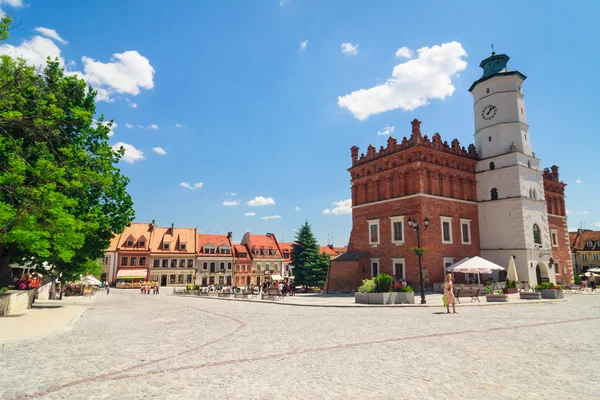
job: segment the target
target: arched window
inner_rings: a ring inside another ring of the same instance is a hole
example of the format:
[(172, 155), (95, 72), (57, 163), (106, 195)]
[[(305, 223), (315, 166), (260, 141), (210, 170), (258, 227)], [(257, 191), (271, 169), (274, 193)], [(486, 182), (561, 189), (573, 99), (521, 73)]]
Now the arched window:
[(532, 197), (533, 199), (537, 199), (537, 194), (535, 189), (533, 189), (532, 192)]
[(491, 193), (491, 200), (498, 200), (498, 192), (496, 188), (493, 188), (490, 193)]
[(541, 245), (542, 243), (541, 236), (541, 232), (539, 226), (536, 224), (534, 224), (533, 227), (533, 233), (534, 243), (537, 244)]
[(490, 170), (494, 170), (495, 168), (495, 164), (494, 162), (490, 162), (489, 164), (489, 168)]
[(533, 190), (531, 187), (529, 190), (529, 197), (532, 198), (533, 198)]
[(527, 162), (528, 168), (531, 168), (531, 162), (529, 159)]

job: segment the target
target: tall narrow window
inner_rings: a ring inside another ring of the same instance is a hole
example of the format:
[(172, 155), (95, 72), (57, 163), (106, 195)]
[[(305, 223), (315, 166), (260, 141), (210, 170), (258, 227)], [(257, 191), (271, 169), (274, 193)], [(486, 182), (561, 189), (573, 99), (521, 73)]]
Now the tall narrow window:
[(494, 162), (490, 162), (489, 165), (489, 169), (491, 170), (495, 170), (495, 164)]
[(447, 244), (451, 244), (453, 243), (452, 236), (452, 221), (451, 217), (440, 217), (441, 221), (442, 231), (442, 243)]
[(462, 244), (471, 244), (470, 219), (462, 219), (460, 220), (461, 224), (461, 228)]
[(492, 141), (492, 137), (490, 135), (488, 138), (489, 143), (490, 142)]
[(128, 264), (128, 257), (122, 257), (121, 262), (121, 266), (127, 266)]
[(533, 233), (534, 243), (537, 244), (542, 244), (541, 233), (539, 226), (536, 224), (534, 224), (533, 227)]
[(557, 236), (558, 238), (557, 232), (556, 230), (552, 230), (551, 232), (552, 246), (554, 247), (558, 247), (558, 241)]
[(496, 188), (493, 188), (490, 193), (491, 195), (491, 200), (498, 200), (498, 192)]
[(379, 243), (379, 220), (370, 220), (369, 222), (368, 220), (369, 230), (369, 244), (372, 245), (378, 245)]
[(403, 232), (404, 218), (403, 216), (396, 216), (390, 218), (391, 222), (392, 236), (392, 243), (399, 244), (404, 244), (404, 236)]
[(160, 260), (158, 259), (154, 259), (153, 262), (153, 268), (159, 268), (160, 266)]
[(171, 268), (176, 268), (177, 266), (177, 259), (171, 259)]
[(376, 259), (371, 259), (371, 277), (375, 277), (379, 273), (379, 269), (378, 264), (379, 264), (379, 260), (378, 258)]
[(130, 266), (136, 266), (137, 264), (137, 257), (131, 257), (130, 260)]

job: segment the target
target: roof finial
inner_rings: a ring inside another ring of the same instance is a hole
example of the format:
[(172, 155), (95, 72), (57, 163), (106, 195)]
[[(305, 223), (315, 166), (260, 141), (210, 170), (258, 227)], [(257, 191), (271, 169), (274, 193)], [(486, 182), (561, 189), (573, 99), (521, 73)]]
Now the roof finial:
[(492, 56), (495, 55), (495, 52), (493, 43), (491, 43), (492, 52)]

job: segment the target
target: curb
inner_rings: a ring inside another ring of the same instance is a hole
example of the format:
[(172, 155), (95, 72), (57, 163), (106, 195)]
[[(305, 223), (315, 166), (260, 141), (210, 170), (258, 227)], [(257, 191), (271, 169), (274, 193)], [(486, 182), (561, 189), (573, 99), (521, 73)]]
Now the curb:
[(82, 310), (78, 311), (69, 322), (64, 327), (54, 331), (39, 335), (13, 339), (0, 340), (0, 348), (3, 348), (29, 341), (36, 341), (46, 339), (53, 337), (58, 336), (67, 332), (73, 329), (80, 320), (83, 315), (87, 310), (87, 307), (83, 306)]
[[(247, 302), (257, 304), (270, 304), (286, 306), (307, 307), (336, 308), (421, 308), (445, 308), (441, 305), (435, 304), (427, 304), (423, 305), (419, 304), (399, 304), (391, 305), (387, 304), (381, 305), (370, 305), (346, 304), (348, 305), (334, 304), (330, 305), (326, 304), (310, 304), (286, 303), (283, 301), (274, 301), (254, 300), (216, 297), (202, 296), (184, 296), (171, 294), (167, 294), (167, 296), (186, 298), (192, 298), (227, 301), (242, 302)], [(506, 306), (510, 305), (515, 306), (530, 304), (547, 304), (568, 301), (565, 299), (547, 300), (530, 300), (526, 302), (512, 303), (508, 302), (478, 303), (457, 304), (457, 307), (475, 307), (498, 306)]]

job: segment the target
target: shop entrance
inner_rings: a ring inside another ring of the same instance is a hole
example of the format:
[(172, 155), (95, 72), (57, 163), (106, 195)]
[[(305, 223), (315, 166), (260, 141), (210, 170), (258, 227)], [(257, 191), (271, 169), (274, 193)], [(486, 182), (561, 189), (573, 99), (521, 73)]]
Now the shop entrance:
[(161, 286), (167, 286), (167, 275), (162, 275), (161, 278)]

